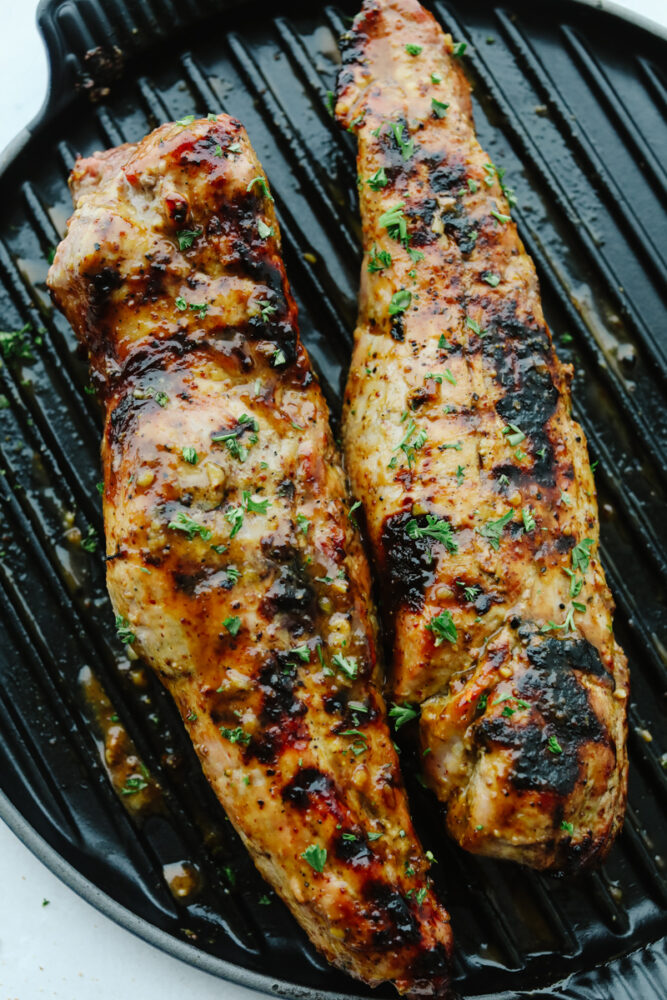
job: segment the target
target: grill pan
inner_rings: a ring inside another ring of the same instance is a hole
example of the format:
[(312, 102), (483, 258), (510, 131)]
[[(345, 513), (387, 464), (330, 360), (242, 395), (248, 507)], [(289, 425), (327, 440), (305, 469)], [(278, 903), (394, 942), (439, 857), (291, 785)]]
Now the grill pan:
[[(219, 977), (281, 995), (308, 998), (370, 996), (370, 991), (329, 968), (252, 865), (205, 781), (169, 697), (142, 664), (129, 661), (114, 634), (101, 553), (101, 501), (96, 488), (101, 420), (73, 334), (49, 302), (44, 283), (49, 259), (71, 211), (66, 179), (75, 155), (138, 138), (163, 120), (224, 110), (242, 119), (273, 185), (290, 279), (300, 307), (303, 337), (337, 420), (355, 316), (360, 252), (353, 137), (340, 133), (325, 107), (337, 66), (337, 41), (358, 3), (333, 7), (318, 2), (185, 0), (43, 0), (37, 17), (51, 58), (51, 91), (38, 119), (13, 142), (0, 165), (0, 330), (31, 329), (13, 343), (33, 355), (5, 360), (0, 377), (0, 816), (62, 879), (115, 920), (172, 954)], [(667, 824), (665, 538), (667, 336), (665, 330), (667, 139), (667, 39), (616, 13), (573, 0), (558, 3), (511, 0), (506, 6), (437, 0), (431, 8), (456, 39), (468, 42), (465, 64), (473, 84), (478, 138), (517, 192), (519, 231), (538, 268), (547, 315), (560, 357), (575, 364), (574, 404), (597, 466), (603, 560), (617, 604), (616, 631), (632, 665), (629, 804), (625, 827), (603, 868), (569, 882), (465, 854), (446, 839), (434, 801), (415, 779), (408, 736), (403, 759), (418, 830), (439, 861), (433, 871), (457, 933), (455, 983), (465, 996), (659, 1000), (667, 994)], [(142, 810), (115, 789), (104, 733), (118, 736), (142, 760), (153, 790)], [(383, 1000), (394, 995), (387, 985), (372, 994)]]

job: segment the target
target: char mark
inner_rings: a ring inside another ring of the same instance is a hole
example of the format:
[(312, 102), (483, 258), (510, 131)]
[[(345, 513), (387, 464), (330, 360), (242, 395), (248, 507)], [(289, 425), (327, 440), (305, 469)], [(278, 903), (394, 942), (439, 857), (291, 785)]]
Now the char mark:
[(530, 645), (527, 650), (530, 667), (517, 683), (517, 696), (541, 714), (544, 724), (529, 723), (523, 726), (503, 716), (482, 718), (476, 729), (476, 739), (483, 745), (497, 744), (515, 750), (511, 779), (516, 789), (550, 791), (564, 797), (572, 791), (579, 773), (578, 751), (588, 742), (607, 742), (607, 733), (591, 707), (587, 691), (580, 682), (575, 671), (609, 679), (596, 649), (586, 640), (562, 640), (550, 638)]
[[(429, 175), (429, 182), (432, 190), (436, 193), (440, 193), (449, 192), (463, 183), (466, 175), (466, 170), (463, 164), (454, 163), (440, 166)], [(439, 154), (436, 159), (438, 163), (442, 163), (442, 156)]]
[(280, 566), (276, 578), (262, 601), (260, 606), (263, 614), (269, 619), (273, 618), (276, 613), (289, 613), (303, 617), (312, 617), (315, 594), (309, 581), (304, 567), (299, 559), (295, 557), (289, 562)]
[(280, 651), (271, 654), (269, 661), (260, 672), (258, 682), (263, 695), (262, 720), (269, 723), (287, 723), (305, 714), (307, 708), (304, 702), (296, 697), (295, 690), (299, 683), (297, 677), (297, 668), (294, 662), (294, 656), (288, 652)]
[(308, 808), (316, 801), (323, 801), (328, 805), (336, 800), (335, 786), (331, 778), (319, 770), (313, 767), (300, 769), (282, 791), (282, 800), (299, 809), (304, 810)]
[(446, 950), (441, 943), (427, 949), (420, 950), (410, 968), (411, 992), (416, 996), (433, 996), (437, 997), (447, 995), (447, 988), (449, 981), (449, 957)]
[(307, 711), (307, 705), (295, 695), (295, 689), (300, 686), (297, 675), (297, 668), (288, 652), (281, 651), (273, 653), (259, 674), (258, 684), (263, 696), (262, 708), (259, 716), (261, 727), (251, 740), (247, 749), (247, 756), (256, 758), (260, 763), (274, 763), (285, 748), (297, 740), (308, 737), (303, 725), (303, 717)]
[(407, 947), (416, 945), (421, 939), (417, 923), (406, 901), (398, 890), (384, 883), (371, 880), (364, 889), (371, 905), (369, 919), (379, 926), (373, 935), (375, 945), (382, 950), (402, 950)]
[(464, 212), (459, 204), (455, 208), (443, 213), (442, 217), (445, 233), (454, 239), (461, 253), (465, 255), (469, 254), (475, 247), (478, 235), (476, 223)]
[(425, 588), (434, 580), (434, 561), (431, 555), (431, 545), (426, 537), (411, 538), (406, 531), (407, 523), (415, 518), (420, 526), (424, 526), (426, 522), (425, 516), (421, 515), (416, 518), (407, 510), (387, 518), (383, 526), (381, 541), (388, 577), (386, 590), (389, 607), (394, 614), (400, 606), (405, 605), (414, 611), (420, 611), (423, 605)]
[[(523, 447), (530, 447), (533, 459), (531, 478), (545, 486), (555, 486), (553, 449), (545, 428), (557, 405), (559, 394), (553, 382), (550, 369), (554, 362), (553, 350), (545, 328), (530, 326), (516, 318), (516, 303), (510, 303), (501, 308), (497, 315), (487, 323), (488, 332), (482, 343), (482, 349), (489, 368), (494, 369), (504, 394), (496, 405), (497, 412), (509, 424), (514, 424), (527, 436)], [(521, 471), (509, 463), (495, 470), (498, 475), (505, 474), (514, 482)]]
[(374, 855), (361, 833), (342, 831), (336, 840), (334, 849), (336, 857), (340, 860), (356, 869), (367, 869), (374, 860)]

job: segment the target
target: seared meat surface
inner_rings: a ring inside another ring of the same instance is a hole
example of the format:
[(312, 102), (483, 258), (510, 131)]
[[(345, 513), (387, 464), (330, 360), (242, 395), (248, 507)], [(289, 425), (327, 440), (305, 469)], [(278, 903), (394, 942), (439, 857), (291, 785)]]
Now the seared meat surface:
[(465, 849), (545, 868), (575, 869), (605, 854), (622, 822), (626, 795), (626, 661), (612, 634), (613, 604), (598, 557), (598, 524), (595, 489), (582, 430), (571, 417), (570, 368), (557, 360), (542, 311), (534, 266), (517, 233), (502, 175), (480, 147), (474, 132), (469, 87), (460, 66), (460, 50), (416, 0), (367, 0), (344, 41), (336, 111), (340, 123), (356, 132), (364, 250), (358, 323), (344, 409), (345, 458), (354, 493), (363, 501), (370, 540), (384, 589), (386, 622), (394, 643), (389, 682), (394, 699), (421, 705), (420, 735), (427, 781), (447, 807), (447, 829)]
[(369, 573), (349, 504), (323, 397), (298, 335), (296, 308), (285, 277), (275, 210), (265, 176), (240, 124), (224, 115), (162, 126), (142, 141), (77, 161), (71, 180), (75, 211), (49, 274), (50, 290), (89, 352), (93, 380), (107, 408), (102, 448), (108, 585), (121, 638), (149, 663), (174, 697), (207, 777), (262, 874), (282, 897), (317, 947), (336, 965), (372, 985), (389, 979), (404, 993), (444, 995), (451, 947), (448, 916), (432, 892), (426, 859), (412, 825), (382, 700)]

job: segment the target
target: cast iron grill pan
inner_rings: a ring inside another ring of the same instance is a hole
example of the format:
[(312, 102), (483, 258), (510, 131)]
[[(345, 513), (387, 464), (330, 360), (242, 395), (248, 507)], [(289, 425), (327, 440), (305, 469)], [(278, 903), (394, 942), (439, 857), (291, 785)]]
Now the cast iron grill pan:
[[(227, 979), (292, 996), (369, 995), (367, 990), (330, 969), (257, 874), (205, 781), (170, 699), (146, 669), (127, 660), (114, 632), (100, 549), (89, 553), (72, 539), (72, 526), (102, 534), (98, 452), (101, 420), (73, 334), (49, 301), (44, 284), (50, 252), (62, 236), (71, 205), (65, 182), (75, 155), (140, 137), (163, 120), (224, 110), (242, 119), (272, 183), (282, 230), (288, 271), (300, 308), (303, 337), (337, 418), (354, 325), (360, 256), (353, 137), (340, 133), (325, 106), (337, 69), (337, 40), (358, 4), (337, 8), (318, 3), (227, 3), (208, 0), (48, 0), (38, 14), (53, 66), (51, 93), (41, 115), (7, 152), (0, 177), (0, 328), (11, 332), (30, 322), (33, 359), (5, 360), (0, 375), (0, 814), (69, 884), (122, 923), (171, 953)], [(415, 781), (408, 734), (403, 755), (418, 828), (439, 862), (432, 871), (453, 918), (457, 944), (456, 983), (465, 995), (554, 997), (658, 1000), (666, 994), (667, 807), (665, 763), (665, 490), (667, 441), (665, 300), (667, 145), (666, 40), (611, 13), (573, 2), (535, 4), (518, 0), (503, 8), (468, 0), (432, 8), (457, 39), (468, 42), (465, 64), (475, 87), (475, 116), (480, 140), (517, 194), (520, 234), (537, 264), (546, 311), (560, 356), (575, 365), (574, 404), (595, 461), (602, 523), (602, 556), (617, 604), (616, 630), (632, 665), (630, 798), (625, 827), (603, 868), (571, 883), (466, 855), (446, 839), (433, 799)], [(162, 792), (153, 808), (137, 813), (112, 787), (90, 690), (99, 683)], [(196, 891), (175, 898), (167, 882), (183, 862), (198, 873)], [(394, 996), (387, 986), (373, 995)]]

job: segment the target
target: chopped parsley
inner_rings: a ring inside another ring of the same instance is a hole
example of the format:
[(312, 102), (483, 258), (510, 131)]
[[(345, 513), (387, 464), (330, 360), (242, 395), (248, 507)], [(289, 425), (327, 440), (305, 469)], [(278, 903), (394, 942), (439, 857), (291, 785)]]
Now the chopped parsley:
[(410, 238), (407, 232), (407, 223), (402, 210), (404, 206), (405, 202), (401, 202), (381, 215), (378, 221), (379, 225), (386, 228), (388, 235), (393, 239), (407, 246)]
[(477, 181), (472, 178), (467, 178), (467, 184), (468, 188), (471, 193), (477, 193), (479, 185)]
[(456, 471), (457, 486), (462, 485), (465, 477), (465, 471), (464, 466), (458, 464)]
[(405, 45), (405, 51), (409, 54), (413, 56), (419, 55), (422, 52), (423, 48), (421, 45), (414, 43), (409, 43)]
[(479, 534), (486, 538), (493, 549), (499, 551), (500, 538), (504, 527), (513, 519), (514, 511), (511, 509), (499, 518), (495, 520), (488, 521), (479, 530)]
[(493, 209), (490, 213), (500, 224), (505, 224), (511, 221), (511, 216), (500, 213), (497, 209)]
[(402, 123), (391, 123), (390, 127), (397, 146), (400, 150), (404, 162), (411, 158), (414, 153), (415, 147), (415, 143), (412, 137), (405, 139), (403, 138), (404, 126)]
[(590, 548), (594, 543), (594, 539), (586, 538), (573, 547), (571, 554), (572, 566), (574, 570), (584, 573), (588, 570), (590, 562)]
[(522, 510), (522, 517), (524, 529), (527, 533), (531, 532), (535, 529), (536, 525), (532, 510), (528, 507), (524, 507)]
[(440, 614), (431, 618), (430, 622), (426, 625), (426, 629), (434, 633), (435, 641), (435, 647), (439, 646), (446, 640), (452, 643), (457, 642), (457, 629), (451, 614), (448, 610), (443, 610)]
[(302, 645), (301, 647), (296, 647), (289, 651), (290, 655), (293, 655), (299, 658), (302, 662), (306, 663), (310, 662), (311, 652), (310, 648), (306, 645)]
[(191, 247), (195, 239), (202, 235), (203, 229), (189, 230), (185, 229), (183, 230), (177, 231), (176, 235), (180, 250), (185, 250)]
[(265, 239), (273, 235), (273, 227), (268, 225), (261, 219), (259, 219), (257, 225), (258, 233), (261, 239)]
[(279, 367), (286, 364), (286, 355), (282, 349), (278, 348), (273, 353), (271, 356), (273, 367)]
[(574, 825), (567, 821), (563, 820), (560, 825), (560, 829), (564, 831), (571, 835), (574, 833)]
[(435, 84), (438, 84), (442, 82), (442, 78), (439, 74), (435, 73), (431, 73), (431, 82)]
[(494, 273), (490, 271), (484, 271), (481, 275), (482, 280), (483, 280), (492, 287), (497, 287), (500, 282), (500, 277)]
[(406, 533), (412, 540), (426, 537), (430, 537), (444, 545), (449, 552), (454, 553), (458, 552), (458, 545), (454, 538), (452, 527), (449, 522), (430, 514), (426, 514), (426, 525), (422, 528), (416, 519), (411, 519), (406, 525)]
[(187, 308), (187, 302), (182, 296), (178, 296), (175, 300), (175, 304), (176, 308), (180, 311), (185, 311)]
[(351, 679), (357, 678), (358, 668), (357, 660), (353, 657), (345, 657), (344, 655), (336, 653), (332, 657), (332, 663), (340, 669), (344, 675)]
[(409, 722), (419, 717), (419, 708), (405, 702), (402, 704), (393, 703), (389, 711), (389, 717), (393, 719), (396, 732)]
[(452, 55), (456, 57), (461, 57), (465, 52), (467, 47), (467, 43), (463, 41), (453, 44)]
[(11, 360), (34, 361), (30, 343), (26, 335), (31, 328), (31, 323), (26, 323), (20, 330), (12, 331), (0, 331), (0, 355), (6, 360)]
[(123, 645), (131, 645), (136, 639), (135, 633), (133, 632), (128, 619), (120, 615), (116, 615), (115, 620), (115, 624), (117, 635)]
[(445, 371), (444, 376), (448, 382), (456, 387), (457, 383), (455, 376), (448, 367)]
[(235, 744), (237, 743), (246, 745), (249, 744), (251, 738), (249, 734), (245, 732), (241, 726), (237, 726), (233, 730), (226, 727), (220, 727), (220, 734), (230, 742)]
[(274, 199), (269, 191), (266, 179), (262, 176), (258, 175), (249, 182), (246, 189), (247, 192), (251, 192), (254, 186), (257, 185), (267, 199), (273, 203)]
[(98, 542), (97, 533), (94, 527), (89, 526), (86, 535), (82, 540), (81, 545), (84, 550), (91, 553), (96, 550)]
[(188, 535), (189, 540), (193, 540), (196, 535), (200, 536), (202, 540), (209, 540), (212, 535), (212, 531), (194, 519), (184, 512), (180, 511), (174, 520), (169, 521), (168, 528), (184, 532)]
[(243, 525), (244, 519), (244, 513), (242, 507), (230, 507), (224, 514), (225, 519), (227, 520), (231, 527), (230, 539), (233, 539), (240, 530)]
[(231, 616), (223, 620), (222, 625), (234, 638), (238, 633), (241, 627), (241, 619), (237, 616)]
[(465, 325), (469, 328), (480, 337), (486, 336), (487, 331), (482, 329), (478, 323), (469, 316), (467, 314), (465, 320)]
[(358, 526), (356, 519), (354, 516), (355, 513), (362, 505), (361, 501), (357, 500), (351, 505), (348, 511), (347, 515), (348, 519), (355, 528), (359, 527)]
[(138, 775), (131, 775), (126, 778), (124, 785), (121, 789), (121, 794), (126, 796), (135, 794), (148, 787), (148, 782), (145, 777)]
[(322, 874), (327, 858), (327, 849), (314, 844), (310, 844), (300, 856), (317, 872)]
[(563, 750), (556, 737), (552, 735), (548, 740), (548, 748), (552, 753), (557, 755), (562, 754)]
[(191, 114), (184, 117), (176, 121), (175, 124), (183, 128), (191, 124), (195, 121), (195, 115)]
[(268, 498), (261, 500), (254, 500), (252, 492), (244, 490), (242, 493), (242, 504), (246, 511), (254, 513), (266, 514), (270, 503)]
[[(417, 429), (414, 420), (410, 417), (405, 435), (399, 444), (392, 450), (395, 452), (399, 450), (403, 451), (408, 461), (409, 468), (414, 464), (416, 457), (415, 453), (423, 447), (427, 439), (427, 432), (423, 429), (416, 433)], [(389, 464), (389, 468), (395, 468), (397, 464), (397, 456), (394, 455)]]
[(407, 310), (412, 300), (412, 294), (409, 290), (401, 289), (394, 293), (390, 302), (388, 310), (390, 316), (399, 315)]
[(378, 251), (376, 246), (374, 245), (369, 255), (367, 269), (369, 273), (372, 273), (380, 271), (391, 266), (392, 262), (391, 254), (385, 250)]
[(502, 431), (503, 435), (507, 437), (507, 440), (510, 446), (515, 447), (523, 441), (525, 440), (526, 436), (517, 425), (510, 423)]
[(187, 446), (182, 449), (182, 457), (184, 461), (192, 465), (196, 465), (198, 461), (198, 457), (197, 452), (195, 448), (191, 446)]
[(277, 312), (277, 306), (276, 306), (265, 300), (258, 300), (257, 303), (260, 309), (260, 314), (263, 321), (266, 322), (270, 316)]
[(382, 165), (366, 182), (371, 189), (376, 191), (384, 187), (388, 184), (388, 180), (385, 169)]
[(310, 524), (310, 522), (307, 516), (301, 513), (297, 513), (296, 519), (298, 530), (302, 532), (303, 534), (307, 534)]
[(445, 118), (448, 109), (450, 105), (447, 103), (442, 102), (438, 100), (434, 97), (431, 102), (431, 106), (433, 111), (437, 118), (441, 119)]

